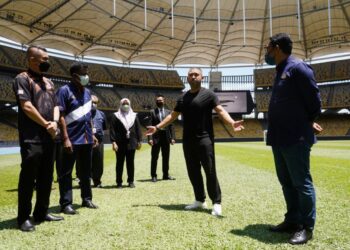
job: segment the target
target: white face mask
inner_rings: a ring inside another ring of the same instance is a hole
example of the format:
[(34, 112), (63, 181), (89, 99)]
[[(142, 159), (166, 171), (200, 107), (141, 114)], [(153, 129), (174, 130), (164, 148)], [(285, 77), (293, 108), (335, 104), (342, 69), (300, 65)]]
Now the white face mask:
[(89, 82), (89, 76), (87, 75), (82, 75), (84, 76), (79, 75), (81, 85), (84, 86), (86, 86)]
[(126, 112), (130, 111), (128, 110), (130, 109), (128, 104), (124, 104), (124, 106), (123, 104), (121, 108), (122, 110), (122, 111)]

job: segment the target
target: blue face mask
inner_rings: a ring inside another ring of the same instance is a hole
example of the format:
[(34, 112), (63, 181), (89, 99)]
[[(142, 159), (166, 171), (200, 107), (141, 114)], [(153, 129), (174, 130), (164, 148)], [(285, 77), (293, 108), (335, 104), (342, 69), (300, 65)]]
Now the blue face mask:
[(265, 62), (270, 65), (275, 65), (276, 64), (275, 59), (275, 58), (270, 55), (268, 54), (270, 53), (266, 53), (265, 56)]

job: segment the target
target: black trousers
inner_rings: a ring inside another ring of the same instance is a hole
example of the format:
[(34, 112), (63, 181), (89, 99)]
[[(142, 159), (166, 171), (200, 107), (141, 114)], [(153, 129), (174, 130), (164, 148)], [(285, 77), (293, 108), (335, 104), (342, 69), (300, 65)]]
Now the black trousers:
[(163, 178), (167, 178), (169, 175), (169, 162), (170, 148), (170, 144), (167, 138), (166, 133), (165, 131), (159, 131), (159, 139), (158, 143), (157, 143), (152, 146), (151, 153), (151, 177), (157, 177), (157, 163), (160, 151), (161, 149), (162, 153), (162, 164)]
[(60, 170), (57, 170), (62, 168), (62, 161), (63, 147), (62, 142), (56, 142), (56, 147), (54, 159), (55, 159), (55, 163), (57, 179), (58, 182), (58, 171)]
[(58, 177), (60, 193), (60, 204), (62, 208), (66, 207), (68, 205), (72, 204), (73, 199), (72, 190), (72, 172), (75, 162), (79, 170), (79, 174), (81, 193), (81, 197), (83, 201), (92, 200), (92, 194), (90, 182), (91, 169), (92, 149), (92, 144), (85, 144), (81, 145), (73, 145), (73, 153), (69, 153), (64, 150), (62, 156), (64, 161), (63, 162), (61, 169), (58, 169)]
[(36, 188), (36, 202), (33, 214), (33, 217), (37, 220), (43, 220), (48, 211), (53, 176), (54, 156), (55, 146), (54, 142), (50, 143), (37, 144), (31, 143), (21, 143), (21, 147), (20, 151), (22, 160), (18, 186), (18, 214), (17, 221), (19, 225), (29, 218), (32, 208), (32, 203), (31, 203), (34, 187)]
[(134, 165), (135, 149), (133, 150), (129, 150), (125, 147), (119, 147), (117, 152), (116, 153), (117, 162), (116, 163), (116, 183), (118, 184), (122, 184), (123, 180), (122, 181), (123, 171), (124, 162), (126, 158), (126, 160), (127, 176), (128, 174), (127, 182), (130, 183), (134, 182)]
[(212, 141), (208, 138), (201, 139), (197, 139), (185, 141), (183, 143), (183, 149), (187, 167), (188, 175), (194, 190), (195, 198), (197, 201), (204, 202), (206, 197), (204, 187), (203, 178), (201, 172), (201, 167), (202, 165), (206, 176), (207, 183), (207, 189), (209, 196), (213, 203), (221, 203), (221, 191), (219, 183), (217, 177), (215, 165), (215, 158), (214, 145)]
[(92, 173), (91, 171), (92, 178), (94, 185), (98, 185), (101, 184), (101, 178), (103, 173), (104, 157), (104, 145), (102, 141), (100, 141), (98, 146), (92, 149)]

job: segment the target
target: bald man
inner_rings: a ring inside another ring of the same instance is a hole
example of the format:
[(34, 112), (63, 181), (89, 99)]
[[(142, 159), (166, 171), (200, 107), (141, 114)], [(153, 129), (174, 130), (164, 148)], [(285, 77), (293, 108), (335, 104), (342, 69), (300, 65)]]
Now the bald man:
[(186, 92), (178, 99), (174, 110), (159, 123), (154, 126), (149, 126), (146, 135), (150, 136), (156, 132), (167, 126), (178, 118), (181, 113), (183, 121), (183, 148), (188, 174), (194, 191), (195, 197), (194, 203), (185, 207), (186, 210), (201, 209), (206, 209), (207, 205), (205, 201), (206, 197), (201, 169), (203, 167), (206, 177), (207, 189), (209, 196), (212, 201), (213, 205), (212, 215), (217, 216), (222, 216), (221, 197), (221, 191), (216, 172), (214, 145), (214, 138), (212, 116), (212, 110), (215, 110), (218, 115), (223, 121), (231, 126), (234, 132), (244, 129), (242, 120), (238, 121), (233, 120), (227, 112), (221, 105), (216, 94), (209, 90), (200, 86), (203, 79), (202, 69), (198, 68), (191, 68), (188, 72), (187, 80), (190, 85), (190, 90)]
[(53, 174), (55, 144), (54, 139), (56, 135), (59, 117), (59, 111), (55, 96), (54, 85), (50, 80), (43, 76), (43, 73), (47, 72), (50, 66), (48, 61), (49, 57), (46, 49), (38, 46), (32, 46), (27, 49), (28, 70), (17, 75), (14, 82), (13, 87), (18, 107), (18, 125), (19, 139), (21, 150), (21, 169), (19, 177), (18, 190), (18, 211), (17, 222), (20, 230), (27, 232), (34, 231), (35, 227), (30, 218), (32, 207), (32, 199), (34, 187), (36, 188), (36, 202), (33, 214), (34, 222), (39, 223), (45, 221), (55, 221), (62, 220), (63, 217), (51, 215), (48, 211)]

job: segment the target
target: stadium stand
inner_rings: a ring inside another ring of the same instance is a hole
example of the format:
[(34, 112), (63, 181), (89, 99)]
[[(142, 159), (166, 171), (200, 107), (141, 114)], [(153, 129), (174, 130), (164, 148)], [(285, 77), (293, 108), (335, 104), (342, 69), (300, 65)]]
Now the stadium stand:
[(2, 123), (0, 123), (0, 142), (14, 141), (18, 141), (18, 133), (16, 128), (12, 127)]
[[(348, 80), (350, 75), (350, 60), (341, 60), (339, 61), (322, 63), (310, 64), (314, 71), (316, 80), (318, 83), (335, 81), (340, 80)], [(254, 71), (255, 87), (265, 87), (272, 86), (275, 70), (274, 68), (269, 68), (267, 69), (255, 69)]]
[(244, 122), (244, 126), (246, 128), (238, 133), (234, 133), (231, 126), (227, 124), (226, 124), (217, 117), (213, 117), (214, 132), (215, 138), (221, 139), (224, 138), (263, 138), (263, 127), (261, 121), (256, 119), (245, 119)]
[[(339, 84), (323, 85), (319, 86), (322, 104), (322, 108), (346, 108), (350, 107), (350, 81), (349, 83)], [(256, 90), (255, 95), (256, 104), (258, 112), (267, 112), (270, 99), (271, 95), (271, 90)]]
[(117, 110), (119, 107), (120, 98), (114, 89), (110, 88), (99, 88), (93, 87), (95, 88), (90, 88), (91, 92), (98, 97), (100, 102), (99, 107), (99, 109), (106, 110)]
[[(311, 65), (314, 70), (316, 80), (319, 86), (322, 104), (322, 108), (327, 111), (320, 116), (317, 122), (325, 129), (318, 137), (350, 136), (350, 118), (349, 114), (341, 115), (336, 113), (342, 109), (350, 110), (350, 60), (341, 60), (339, 61), (315, 64)], [(273, 69), (257, 69), (254, 71), (255, 83), (255, 91), (256, 111), (266, 114), (268, 107), (271, 94), (271, 88), (273, 81)], [(246, 136), (244, 132), (238, 135)], [(247, 122), (244, 127), (248, 128)]]
[[(131, 100), (133, 109), (142, 116), (143, 131), (147, 125), (147, 115), (149, 110), (154, 107), (154, 98), (159, 93), (163, 94), (166, 99), (167, 108), (173, 109), (184, 85), (181, 79), (187, 77), (180, 77), (176, 71), (170, 70), (160, 70), (120, 67), (90, 63), (88, 63), (91, 83), (88, 87), (92, 93), (98, 96), (100, 100), (99, 108), (105, 111), (108, 119), (119, 107), (120, 98), (126, 97)], [(328, 109), (334, 113), (341, 109), (350, 109), (350, 60), (338, 61), (311, 65), (315, 72), (316, 79), (319, 85), (323, 108)], [(12, 83), (14, 78), (18, 73), (26, 68), (25, 52), (21, 50), (0, 46), (0, 104), (15, 103), (15, 97), (12, 90)], [(271, 96), (271, 86), (275, 72), (274, 68), (258, 69), (254, 70), (256, 113), (266, 114)], [(216, 138), (262, 138), (266, 120), (250, 119), (245, 119), (245, 130), (239, 133), (234, 133), (230, 127), (222, 123), (218, 118), (214, 116), (214, 131)], [(321, 136), (344, 136), (350, 133), (349, 115), (339, 116), (321, 115), (319, 122), (325, 129)], [(49, 57), (52, 66), (48, 76), (55, 84), (56, 89), (70, 81), (69, 68), (74, 61), (55, 57)], [(4, 140), (17, 140), (16, 129), (2, 122), (0, 129), (7, 132), (2, 132)], [(177, 120), (174, 124), (177, 139), (182, 139), (182, 122)], [(232, 82), (231, 86), (233, 91), (236, 85)], [(223, 76), (223, 79), (231, 79), (231, 77)]]
[(255, 93), (256, 107), (258, 112), (266, 112), (268, 111), (268, 107), (271, 95), (271, 91), (269, 90), (264, 90), (262, 91), (256, 91)]
[(233, 137), (229, 130), (225, 127), (224, 123), (217, 117), (214, 117), (213, 120), (213, 125), (215, 138), (229, 138)]
[(335, 85), (334, 88), (333, 95), (331, 99), (332, 100), (331, 105), (332, 108), (350, 108), (350, 83), (346, 83), (348, 84)]
[(15, 96), (12, 89), (13, 78), (14, 77), (6, 74), (0, 74), (0, 100), (3, 101), (14, 102), (15, 100)]
[(319, 136), (319, 137), (332, 136), (341, 136), (350, 135), (350, 120), (349, 115), (334, 115), (330, 116), (322, 116), (316, 121), (323, 127), (324, 131)]
[[(161, 70), (145, 69), (110, 66), (91, 63), (87, 63), (89, 67), (89, 73), (91, 82), (95, 84), (102, 83), (108, 83), (118, 85), (122, 85), (140, 87), (154, 87), (158, 88), (183, 89), (184, 86), (177, 72), (173, 70)], [(26, 56), (25, 51), (20, 50), (4, 46), (0, 46), (0, 65), (7, 67), (24, 70), (26, 67)], [(52, 65), (48, 74), (56, 77), (59, 76), (66, 79), (70, 78), (69, 69), (73, 62), (74, 61), (56, 57), (50, 57), (50, 61)]]

